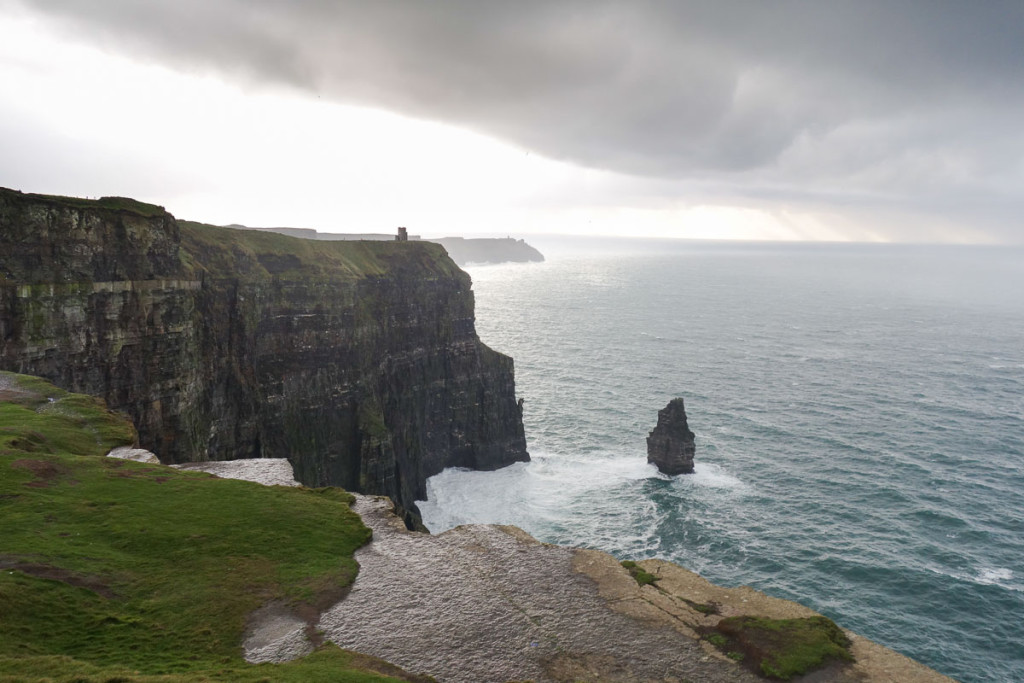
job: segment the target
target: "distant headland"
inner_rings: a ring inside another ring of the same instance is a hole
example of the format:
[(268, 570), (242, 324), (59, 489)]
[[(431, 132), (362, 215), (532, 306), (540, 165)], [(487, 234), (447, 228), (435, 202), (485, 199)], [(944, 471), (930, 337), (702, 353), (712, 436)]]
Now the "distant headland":
[[(461, 266), (469, 264), (490, 264), (514, 262), (543, 262), (545, 258), (541, 252), (523, 240), (510, 237), (500, 238), (470, 238), (458, 237), (424, 238), (418, 235), (408, 235), (408, 240), (433, 242), (443, 245), (454, 262)], [(335, 241), (368, 240), (377, 241), (390, 241), (395, 239), (395, 235), (382, 233), (324, 233), (314, 229), (283, 227), (255, 228), (238, 224), (233, 224), (223, 227), (274, 232), (304, 239)]]

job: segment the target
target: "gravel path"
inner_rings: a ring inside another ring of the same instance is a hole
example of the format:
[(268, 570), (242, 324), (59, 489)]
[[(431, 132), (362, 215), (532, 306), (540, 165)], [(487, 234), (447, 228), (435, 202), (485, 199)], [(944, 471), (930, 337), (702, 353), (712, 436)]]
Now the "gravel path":
[(710, 658), (695, 641), (667, 628), (643, 623), (613, 611), (598, 594), (596, 583), (573, 570), (574, 550), (539, 543), (516, 528), (487, 525), (462, 526), (439, 535), (409, 533), (391, 513), (389, 500), (359, 496), (354, 508), (374, 531), (374, 540), (355, 554), (362, 568), (348, 597), (323, 615), (319, 626), (326, 638), (343, 647), (384, 658), (412, 672), (429, 674), (444, 682), (465, 683), (518, 680), (691, 681), (709, 682), (758, 680), (732, 665)]

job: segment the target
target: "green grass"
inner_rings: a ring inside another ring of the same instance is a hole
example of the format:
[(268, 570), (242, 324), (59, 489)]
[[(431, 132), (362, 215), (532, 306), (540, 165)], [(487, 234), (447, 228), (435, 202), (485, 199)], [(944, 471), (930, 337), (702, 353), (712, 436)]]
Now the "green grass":
[[(418, 276), (454, 277), (463, 279), (469, 289), (469, 277), (450, 259), (442, 245), (425, 241), (406, 242), (357, 240), (343, 241), (302, 239), (269, 231), (220, 227), (186, 220), (176, 220), (181, 236), (183, 266), (200, 276), (204, 273), (215, 278), (261, 279), (276, 275), (288, 280), (324, 279), (327, 288), (340, 281), (352, 281), (365, 277), (400, 277), (405, 270)], [(144, 218), (171, 217), (164, 207), (124, 197), (104, 197), (96, 199), (29, 193), (0, 187), (0, 198), (30, 199), (78, 210), (103, 210), (130, 213)]]
[(728, 639), (724, 636), (718, 633), (710, 633), (705, 636), (705, 639), (707, 641), (716, 647), (721, 648), (725, 648), (728, 644)]
[(640, 567), (633, 561), (627, 560), (620, 563), (623, 567), (627, 569), (636, 582), (641, 586), (648, 585), (654, 585), (658, 579), (654, 575), (647, 572)]
[(240, 656), (246, 616), (267, 601), (280, 600), (310, 614), (328, 605), (354, 580), (358, 567), (352, 555), (372, 534), (348, 506), (352, 496), (340, 490), (268, 487), (163, 467), (101, 457), (111, 446), (132, 443), (135, 430), (94, 399), (60, 391), (37, 379), (5, 373), (0, 381), (0, 439), (0, 680), (390, 680), (366, 671), (381, 668), (363, 657), (328, 647), (296, 662), (276, 667), (246, 665)]
[(5, 192), (20, 195), (29, 198), (66, 206), (77, 209), (102, 209), (129, 212), (143, 217), (150, 218), (166, 214), (164, 207), (159, 206), (124, 197), (102, 197), (96, 200), (83, 198), (31, 193), (24, 193), (0, 188)]
[(468, 287), (468, 278), (448, 257), (442, 246), (429, 242), (357, 241), (339, 241), (303, 239), (268, 231), (227, 228), (179, 220), (183, 245), (193, 265), (200, 264), (212, 277), (258, 277), (279, 276), (289, 280), (324, 279), (328, 281), (352, 281), (363, 277), (400, 276), (406, 270), (422, 275), (424, 269), (435, 272), (438, 276), (466, 278)]
[(85, 395), (68, 393), (39, 378), (0, 371), (0, 386), (9, 386), (7, 390), (0, 389), (0, 454), (30, 452), (105, 455), (112, 447), (134, 444), (136, 433), (132, 425), (124, 418), (108, 411), (102, 401)]
[(849, 640), (835, 623), (824, 617), (779, 620), (759, 617), (740, 616), (722, 619), (711, 633), (706, 634), (705, 638), (732, 658), (741, 660), (753, 670), (771, 678), (786, 680), (813, 671), (833, 662), (852, 661)]
[(203, 671), (192, 671), (181, 674), (147, 674), (123, 667), (102, 667), (63, 656), (49, 656), (18, 659), (0, 659), (0, 683), (23, 683), (27, 681), (65, 681), (77, 683), (192, 683), (219, 682), (258, 683), (377, 683), (408, 681), (427, 683), (435, 679), (425, 676), (411, 676), (400, 669), (381, 660), (327, 645), (306, 657), (293, 663), (250, 665), (226, 664)]

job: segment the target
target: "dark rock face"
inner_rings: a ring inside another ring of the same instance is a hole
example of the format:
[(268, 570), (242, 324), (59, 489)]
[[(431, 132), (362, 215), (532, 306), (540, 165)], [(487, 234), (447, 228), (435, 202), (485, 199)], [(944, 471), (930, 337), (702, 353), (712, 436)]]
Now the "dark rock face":
[(661, 472), (670, 475), (690, 473), (694, 471), (693, 461), (695, 452), (694, 432), (689, 431), (683, 398), (676, 398), (671, 400), (665, 408), (659, 411), (657, 425), (647, 438), (648, 462), (656, 465)]
[(439, 245), (423, 242), (313, 242), (262, 232), (225, 229), (179, 221), (158, 207), (45, 197), (0, 189), (0, 368), (42, 376), (67, 389), (99, 396), (135, 420), (142, 445), (168, 463), (260, 457), (287, 457), (299, 480), (310, 486), (337, 485), (355, 491), (388, 495), (416, 522), (415, 500), (425, 498), (425, 479), (451, 465), (490, 470), (529, 459), (515, 393), (512, 359), (486, 347), (476, 336), (470, 277), (454, 265)]

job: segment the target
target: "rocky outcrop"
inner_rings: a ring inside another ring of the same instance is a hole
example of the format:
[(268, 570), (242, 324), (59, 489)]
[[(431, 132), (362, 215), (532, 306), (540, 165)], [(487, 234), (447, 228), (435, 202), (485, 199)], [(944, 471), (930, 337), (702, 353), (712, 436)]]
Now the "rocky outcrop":
[(107, 457), (126, 460), (148, 464), (160, 464), (159, 459), (151, 452), (147, 450), (135, 448), (128, 446), (122, 446), (113, 449), (107, 453)]
[(169, 463), (260, 457), (288, 457), (302, 483), (388, 495), (416, 521), (414, 501), (425, 496), (425, 479), (451, 465), (490, 470), (528, 459), (521, 418), (516, 404), (512, 360), (482, 345), (475, 332), (471, 281), (437, 245), (424, 242), (313, 242), (266, 232), (226, 229), (179, 221), (161, 208), (117, 197), (93, 201), (0, 191), (0, 368), (42, 376), (68, 389), (100, 396), (113, 408), (131, 415), (139, 431), (139, 444)]
[[(373, 541), (355, 553), (361, 570), (347, 598), (323, 614), (317, 628), (324, 638), (345, 648), (381, 657), (411, 671), (419, 671), (451, 683), (475, 683), (481, 681), (656, 681), (683, 680), (730, 683), (759, 680), (730, 662), (711, 659), (696, 640), (666, 628), (648, 626), (610, 608), (597, 589), (598, 584), (574, 568), (579, 550), (539, 543), (516, 526), (464, 525), (434, 536), (405, 531), (381, 501), (360, 496), (352, 507), (373, 530)], [(587, 559), (596, 557), (626, 582), (637, 585), (610, 555), (588, 552)]]
[(689, 431), (683, 398), (676, 398), (671, 400), (665, 408), (659, 411), (657, 425), (647, 438), (648, 462), (655, 464), (662, 473), (672, 475), (690, 473), (694, 471), (693, 461), (695, 452), (694, 433)]
[[(743, 616), (783, 619), (821, 616), (803, 605), (767, 596), (748, 587), (721, 588), (672, 563), (650, 559), (637, 563), (655, 579), (652, 585), (641, 585), (615, 558), (603, 552), (541, 544), (516, 526), (466, 525), (433, 536), (406, 531), (382, 501), (359, 496), (353, 507), (373, 530), (373, 540), (355, 553), (361, 570), (347, 598), (322, 615), (317, 628), (324, 638), (345, 648), (379, 656), (412, 671), (421, 671), (443, 681), (462, 682), (517, 680), (658, 682), (686, 680), (712, 682), (764, 681), (703, 637), (725, 618)], [(847, 630), (854, 662), (833, 662), (799, 680), (839, 683), (902, 681), (910, 683), (953, 683), (947, 677)], [(294, 645), (285, 637), (266, 645), (260, 656), (284, 659)]]

